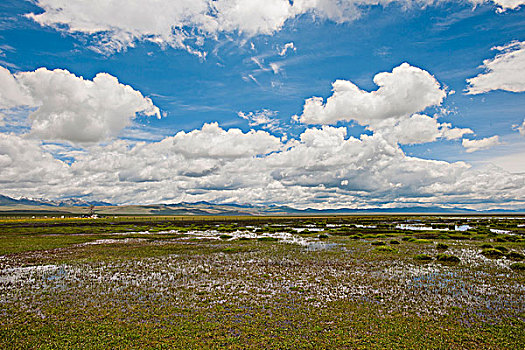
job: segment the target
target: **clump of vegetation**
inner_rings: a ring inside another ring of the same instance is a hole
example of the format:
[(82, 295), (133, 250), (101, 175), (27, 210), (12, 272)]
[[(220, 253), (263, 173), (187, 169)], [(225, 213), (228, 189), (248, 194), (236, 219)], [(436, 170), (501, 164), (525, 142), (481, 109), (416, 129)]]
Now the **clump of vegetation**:
[(498, 250), (505, 254), (506, 252), (507, 254), (508, 250), (506, 247), (502, 246), (495, 246), (494, 249)]
[(449, 246), (446, 244), (442, 243), (438, 243), (436, 247), (439, 250), (447, 250)]
[(517, 262), (519, 263), (514, 263), (510, 265), (510, 268), (515, 271), (525, 271), (525, 263)]
[(265, 242), (275, 242), (279, 240), (278, 238), (274, 237), (261, 237), (257, 238), (258, 241)]
[(509, 259), (517, 261), (521, 260), (525, 260), (525, 255), (521, 254), (521, 253), (513, 251), (512, 251), (508, 253), (507, 256)]
[(219, 236), (219, 238), (224, 239), (229, 239), (233, 238), (233, 236), (225, 234), (223, 234)]
[(430, 261), (434, 259), (430, 256), (431, 255), (426, 254), (418, 254), (414, 256), (414, 260), (423, 261)]
[(482, 243), (481, 248), (485, 249), (489, 248), (493, 248), (494, 247), (490, 244), (484, 243), (486, 244), (483, 244)]
[(493, 248), (485, 248), (487, 249), (483, 249), (481, 253), (482, 255), (488, 258), (500, 258), (505, 255), (504, 254), (503, 252), (497, 249)]
[(408, 241), (414, 243), (426, 244), (433, 243), (429, 240), (425, 239), (419, 239), (415, 238), (411, 237), (413, 238), (408, 239)]
[(329, 238), (329, 236), (325, 234), (320, 234), (316, 237), (320, 239), (325, 239)]
[(380, 252), (390, 252), (392, 253), (397, 252), (397, 249), (394, 248), (390, 246), (384, 245), (380, 246), (378, 246), (373, 250)]
[(377, 246), (385, 246), (386, 244), (385, 242), (379, 241), (375, 241), (371, 243), (372, 245)]
[(459, 263), (460, 261), (461, 260), (457, 257), (453, 255), (445, 254), (438, 254), (436, 258), (437, 261), (445, 263)]
[(395, 240), (391, 240), (389, 243), (392, 245), (398, 245), (401, 243), (399, 241)]

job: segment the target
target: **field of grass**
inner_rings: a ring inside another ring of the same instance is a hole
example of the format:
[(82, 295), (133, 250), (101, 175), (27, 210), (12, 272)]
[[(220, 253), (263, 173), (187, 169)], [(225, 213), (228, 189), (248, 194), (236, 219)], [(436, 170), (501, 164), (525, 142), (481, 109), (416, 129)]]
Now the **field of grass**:
[(0, 349), (109, 349), (175, 348), (188, 349), (218, 348), (247, 349), (525, 349), (525, 216), (333, 216), (327, 217), (127, 217), (94, 219), (0, 218)]

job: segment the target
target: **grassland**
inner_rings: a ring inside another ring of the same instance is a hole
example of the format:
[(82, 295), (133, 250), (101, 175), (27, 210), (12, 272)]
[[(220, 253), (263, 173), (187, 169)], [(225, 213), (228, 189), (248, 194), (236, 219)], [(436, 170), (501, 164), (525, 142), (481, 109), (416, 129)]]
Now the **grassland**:
[(525, 349), (525, 218), (518, 216), (503, 217), (491, 216), (333, 216), (319, 217), (115, 217), (98, 219), (50, 218), (0, 219), (0, 349), (138, 349), (143, 348), (324, 349)]

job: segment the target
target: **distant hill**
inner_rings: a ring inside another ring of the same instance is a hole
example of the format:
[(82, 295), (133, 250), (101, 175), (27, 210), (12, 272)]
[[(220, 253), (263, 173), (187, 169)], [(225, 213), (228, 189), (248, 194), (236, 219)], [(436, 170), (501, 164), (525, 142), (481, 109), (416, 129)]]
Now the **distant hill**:
[(144, 205), (114, 205), (110, 203), (97, 201), (89, 201), (73, 198), (55, 201), (44, 199), (22, 198), (17, 199), (6, 196), (0, 194), (0, 212), (6, 213), (35, 214), (49, 213), (60, 214), (85, 214), (88, 206), (95, 205), (95, 213), (106, 215), (214, 215), (223, 216), (252, 216), (275, 215), (333, 215), (356, 214), (487, 214), (510, 213), (525, 213), (525, 210), (500, 210), (478, 211), (460, 208), (426, 207), (388, 208), (356, 209), (326, 209), (322, 210), (316, 209), (297, 209), (286, 206), (256, 206), (248, 204), (217, 204), (206, 202)]

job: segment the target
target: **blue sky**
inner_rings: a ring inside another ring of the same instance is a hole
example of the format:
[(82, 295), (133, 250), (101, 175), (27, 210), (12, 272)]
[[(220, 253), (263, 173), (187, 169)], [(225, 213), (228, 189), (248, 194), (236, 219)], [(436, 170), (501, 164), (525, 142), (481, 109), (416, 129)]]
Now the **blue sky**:
[[(10, 195), (56, 198), (83, 197), (120, 203), (143, 203), (203, 200), (260, 204), (283, 204), (301, 207), (360, 207), (430, 205), (505, 208), (525, 207), (523, 187), (525, 174), (525, 13), (521, 1), (379, 1), (371, 7), (363, 1), (289, 1), (282, 0), (158, 1), (153, 8), (143, 2), (109, 0), (95, 10), (81, 1), (50, 0), (22, 1), (7, 0), (0, 4), (0, 65), (4, 69), (0, 94), (0, 129), (5, 145), (0, 151), (5, 161), (0, 192)], [(393, 74), (393, 95), (384, 100), (376, 99), (374, 76), (390, 72), (408, 62), (405, 76)], [(335, 98), (331, 85), (338, 79), (356, 85), (360, 92)], [(118, 79), (117, 85), (88, 84), (99, 72)], [(409, 74), (428, 83), (428, 94), (424, 95), (418, 82), (402, 90)], [(307, 101), (315, 96), (324, 98), (317, 112), (306, 112)], [(429, 98), (416, 106), (407, 106), (401, 95), (414, 93), (410, 100)], [(19, 147), (35, 148), (36, 158), (21, 156)], [(300, 157), (319, 160), (319, 169), (308, 161), (293, 163)], [(107, 160), (108, 170), (95, 164), (98, 156)], [(129, 92), (129, 102), (122, 108), (117, 100)], [(480, 187), (479, 182), (488, 178), (503, 180)], [(370, 165), (355, 160), (369, 152)], [(26, 179), (27, 167), (41, 170)], [(306, 135), (315, 134), (316, 141), (309, 146)], [(361, 141), (360, 146), (348, 144), (351, 137)], [(334, 111), (325, 101), (333, 95)], [(377, 146), (379, 137), (391, 150)], [(335, 142), (336, 130), (346, 130)], [(354, 107), (360, 115), (345, 114)], [(200, 149), (200, 153), (186, 152), (186, 148)], [(217, 123), (214, 130), (202, 126)], [(10, 100), (5, 96), (20, 89)], [(247, 152), (228, 152), (239, 147)], [(399, 174), (410, 168), (411, 176)], [(466, 80), (481, 77), (470, 85)], [(252, 172), (241, 167), (249, 163)], [(42, 66), (46, 72), (33, 73)], [(57, 70), (65, 72), (59, 80)], [(388, 109), (403, 109), (401, 114)]]

